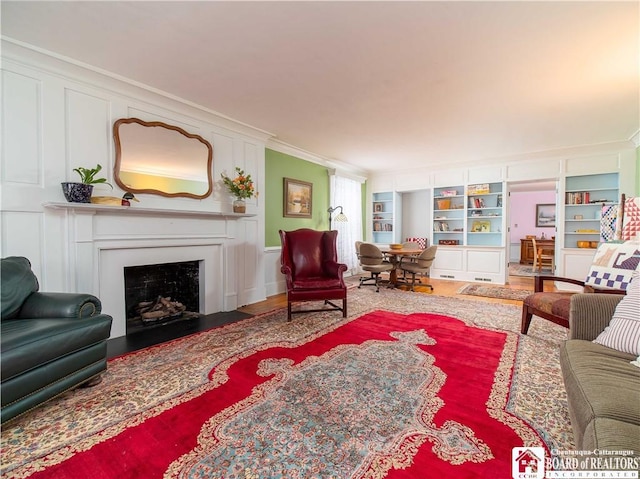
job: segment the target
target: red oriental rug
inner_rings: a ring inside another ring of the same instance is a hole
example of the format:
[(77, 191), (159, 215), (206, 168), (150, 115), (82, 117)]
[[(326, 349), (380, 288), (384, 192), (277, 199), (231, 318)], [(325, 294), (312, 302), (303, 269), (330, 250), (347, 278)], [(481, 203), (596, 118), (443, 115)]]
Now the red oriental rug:
[[(261, 479), (282, 478), (511, 478), (512, 447), (547, 447), (532, 427), (506, 410), (519, 337), (516, 333), (475, 328), (448, 316), (420, 313), (405, 315), (377, 310), (353, 320), (347, 319), (303, 337), (247, 347), (211, 367), (206, 383), (181, 393), (161, 405), (113, 422), (109, 427), (13, 471), (11, 477), (64, 479), (189, 478)], [(163, 368), (163, 351), (176, 341), (115, 360), (124, 361), (135, 355), (149, 355), (148, 370), (135, 379), (142, 385), (155, 368)], [(185, 347), (185, 356), (195, 352)]]

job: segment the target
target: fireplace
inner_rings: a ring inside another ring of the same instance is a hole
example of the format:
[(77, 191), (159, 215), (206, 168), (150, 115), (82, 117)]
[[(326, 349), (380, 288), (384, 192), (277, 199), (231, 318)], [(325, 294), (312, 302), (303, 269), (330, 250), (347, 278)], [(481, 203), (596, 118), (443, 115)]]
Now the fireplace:
[[(126, 304), (125, 269), (142, 266), (181, 263), (197, 264), (198, 286), (198, 303), (193, 303), (193, 311), (205, 315), (222, 311), (223, 297), (223, 242), (215, 239), (204, 244), (194, 244), (194, 240), (174, 240), (161, 246), (161, 241), (146, 242), (134, 241), (101, 242), (99, 252), (99, 294), (104, 311), (113, 316), (112, 338), (123, 336), (130, 333), (127, 323), (129, 305)], [(181, 302), (190, 300), (171, 296)], [(166, 294), (163, 290), (153, 294), (161, 295)], [(141, 298), (137, 301), (143, 301), (150, 298)], [(194, 272), (187, 275), (193, 278)]]
[(152, 326), (197, 318), (201, 309), (200, 300), (200, 275), (201, 261), (196, 260), (178, 262), (124, 267), (125, 302), (126, 318), (126, 334), (130, 334)]

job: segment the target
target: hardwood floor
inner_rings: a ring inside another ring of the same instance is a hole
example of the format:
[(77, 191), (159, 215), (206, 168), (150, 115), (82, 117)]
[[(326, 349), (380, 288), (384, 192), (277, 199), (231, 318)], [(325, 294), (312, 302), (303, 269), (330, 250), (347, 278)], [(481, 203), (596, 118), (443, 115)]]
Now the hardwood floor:
[[(203, 331), (241, 320), (250, 316), (269, 312), (281, 308), (286, 308), (286, 294), (283, 293), (269, 297), (263, 301), (239, 308), (235, 311), (212, 314), (193, 320), (150, 327), (146, 330), (122, 337), (111, 339), (107, 342), (108, 354), (108, 359), (157, 344), (198, 332)], [(434, 287), (434, 294), (481, 301), (520, 305), (522, 301), (461, 295), (457, 294), (458, 290), (469, 282), (442, 280), (428, 278), (428, 282)], [(534, 277), (514, 276), (509, 276), (508, 283), (504, 287), (515, 289), (533, 290)], [(426, 294), (417, 292), (414, 294)]]
[[(254, 315), (264, 313), (279, 308), (286, 307), (286, 294), (283, 293), (269, 297), (264, 301), (245, 306), (238, 309), (238, 311)], [(434, 294), (445, 296), (459, 297), (467, 299), (470, 296), (460, 295), (456, 292), (465, 285), (470, 283), (462, 281), (439, 280), (433, 278), (429, 278), (429, 282), (434, 288)], [(509, 276), (508, 283), (503, 286), (512, 289), (521, 289), (533, 291), (534, 278), (523, 276)], [(474, 300), (520, 305), (522, 301), (492, 298), (488, 298), (473, 296)]]

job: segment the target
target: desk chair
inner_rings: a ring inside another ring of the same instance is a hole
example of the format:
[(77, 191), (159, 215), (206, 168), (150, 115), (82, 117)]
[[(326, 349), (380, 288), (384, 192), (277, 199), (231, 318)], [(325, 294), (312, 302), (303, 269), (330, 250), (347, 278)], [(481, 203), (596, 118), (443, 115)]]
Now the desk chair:
[(356, 247), (359, 248), (359, 260), (362, 269), (371, 273), (371, 277), (361, 277), (358, 288), (361, 288), (362, 285), (366, 285), (373, 281), (372, 285), (376, 287), (376, 292), (379, 292), (380, 278), (380, 274), (384, 272), (390, 272), (394, 267), (391, 263), (385, 260), (385, 256), (382, 252), (376, 245), (369, 243), (362, 243)]
[[(413, 257), (402, 257), (399, 264), (399, 268), (404, 272), (411, 274), (412, 281), (410, 290), (414, 292), (415, 276), (417, 273), (428, 274), (431, 267), (435, 259), (437, 249), (437, 245), (432, 245), (421, 252), (420, 255)], [(433, 290), (433, 285), (427, 284), (423, 286), (429, 287), (432, 292)]]

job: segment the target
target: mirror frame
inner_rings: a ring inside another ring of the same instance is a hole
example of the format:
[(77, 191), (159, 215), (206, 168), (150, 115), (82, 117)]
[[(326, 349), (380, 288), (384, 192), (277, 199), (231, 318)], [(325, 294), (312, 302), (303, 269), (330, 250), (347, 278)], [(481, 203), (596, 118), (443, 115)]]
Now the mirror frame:
[[(166, 197), (185, 197), (197, 199), (204, 199), (211, 195), (213, 188), (212, 166), (213, 158), (213, 150), (212, 146), (209, 142), (199, 135), (189, 133), (182, 128), (164, 123), (159, 121), (146, 121), (136, 118), (123, 118), (116, 121), (113, 126), (113, 132), (116, 150), (115, 151), (114, 179), (117, 185), (125, 191), (129, 191), (133, 193), (143, 193), (154, 194)], [(160, 127), (177, 132), (190, 139), (198, 140), (206, 146), (208, 151), (207, 169), (208, 189), (205, 194), (199, 195), (193, 193), (185, 192), (170, 193), (159, 190), (151, 189), (137, 189), (129, 187), (122, 182), (119, 175), (122, 159), (122, 146), (119, 131), (119, 127), (124, 124), (130, 124), (136, 123), (142, 126), (149, 127)]]

